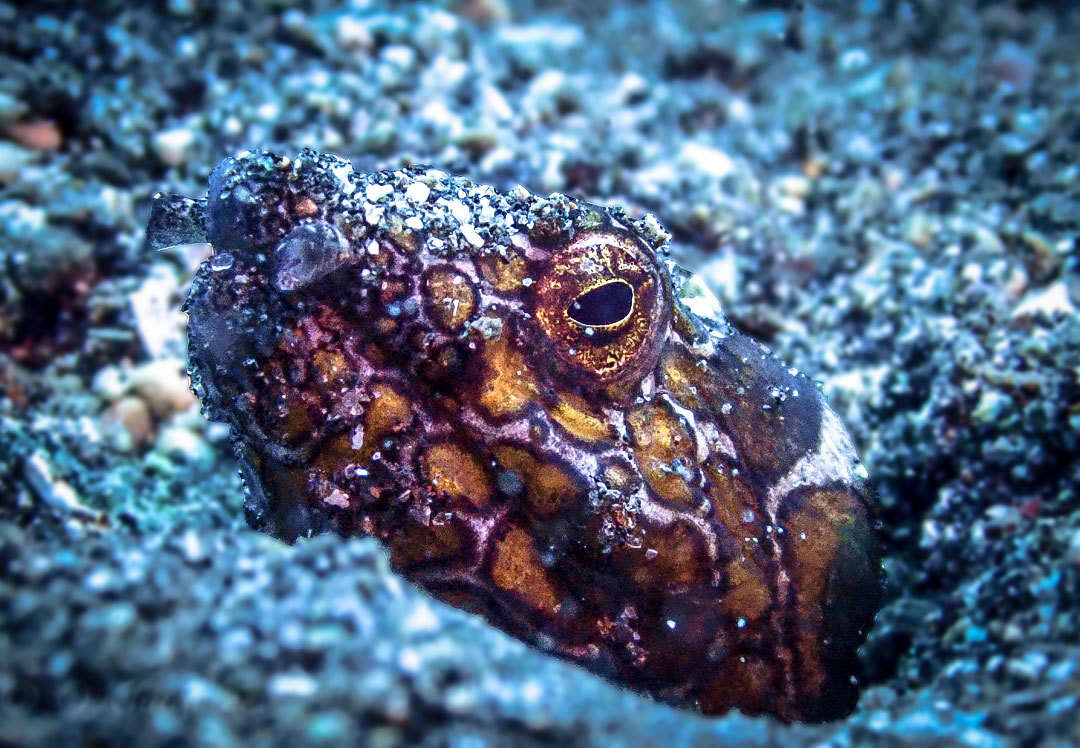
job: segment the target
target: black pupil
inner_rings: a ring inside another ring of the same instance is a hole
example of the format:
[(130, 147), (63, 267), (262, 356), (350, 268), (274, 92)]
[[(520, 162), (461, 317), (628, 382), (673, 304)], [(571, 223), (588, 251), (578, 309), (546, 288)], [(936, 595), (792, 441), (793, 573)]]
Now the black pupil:
[(621, 280), (606, 283), (583, 294), (574, 300), (567, 311), (570, 318), (581, 325), (590, 326), (602, 326), (611, 325), (621, 321), (630, 314), (633, 304), (633, 291), (630, 285)]

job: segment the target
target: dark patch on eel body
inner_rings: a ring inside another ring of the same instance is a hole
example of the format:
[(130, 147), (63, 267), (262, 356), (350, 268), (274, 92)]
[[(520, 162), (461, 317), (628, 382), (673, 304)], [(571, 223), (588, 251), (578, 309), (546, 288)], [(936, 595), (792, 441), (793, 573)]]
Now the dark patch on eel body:
[[(249, 523), (289, 542), (312, 533), (367, 534), (382, 539), (396, 568), (446, 602), (480, 613), (496, 626), (610, 679), (669, 703), (717, 714), (733, 708), (790, 720), (826, 720), (848, 714), (857, 698), (855, 653), (878, 606), (880, 565), (867, 484), (849, 438), (812, 382), (730, 327), (712, 302), (665, 260), (664, 235), (654, 223), (559, 195), (541, 198), (519, 189), (507, 194), (424, 166), (362, 175), (341, 159), (307, 150), (292, 159), (261, 151), (227, 159), (213, 172), (206, 204), (193, 207), (215, 252), (196, 274), (188, 301), (192, 383), (211, 416), (229, 422), (245, 480)], [(172, 240), (180, 221), (159, 219)]]

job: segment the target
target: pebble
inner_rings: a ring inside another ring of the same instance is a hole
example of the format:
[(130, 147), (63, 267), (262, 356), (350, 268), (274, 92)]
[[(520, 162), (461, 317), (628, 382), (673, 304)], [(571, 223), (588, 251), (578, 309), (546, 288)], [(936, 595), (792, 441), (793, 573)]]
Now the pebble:
[(16, 121), (24, 115), (28, 108), (24, 102), (8, 93), (0, 91), (0, 125), (6, 125)]
[(683, 168), (699, 172), (713, 179), (722, 179), (735, 171), (735, 164), (731, 157), (725, 152), (719, 149), (698, 143), (688, 142), (682, 145), (678, 157), (678, 162)]
[(466, 223), (461, 225), (460, 228), (462, 235), (468, 243), (478, 248), (483, 246), (485, 242), (481, 236), (471, 224)]
[(102, 417), (105, 421), (117, 424), (123, 428), (127, 436), (124, 446), (128, 449), (141, 447), (149, 443), (153, 435), (154, 423), (149, 409), (142, 398), (133, 396), (126, 396), (109, 406), (104, 412)]
[(998, 531), (1007, 532), (1016, 530), (1022, 523), (1023, 517), (1019, 509), (1013, 506), (1005, 505), (995, 505), (988, 508), (985, 512), (986, 521), (988, 528)]
[(1010, 659), (1006, 664), (1006, 670), (1013, 676), (1027, 680), (1034, 680), (1042, 675), (1048, 664), (1048, 658), (1044, 653), (1036, 651), (1027, 652), (1023, 657)]
[(189, 563), (194, 564), (198, 564), (204, 562), (207, 558), (207, 551), (198, 531), (190, 528), (179, 537), (178, 546), (183, 558)]
[(1066, 557), (1069, 562), (1075, 566), (1080, 567), (1080, 530), (1074, 530), (1068, 544)]
[(165, 455), (198, 464), (209, 464), (213, 462), (215, 454), (202, 436), (189, 428), (174, 426), (164, 426), (160, 432), (155, 447), (157, 451)]
[[(160, 359), (169, 356), (183, 355), (186, 348), (185, 332), (186, 328), (186, 316), (178, 310), (178, 301), (182, 294), (177, 274), (169, 263), (158, 262), (151, 267), (138, 286), (128, 297), (135, 323), (135, 327), (145, 351), (151, 359)], [(194, 257), (207, 257), (209, 245), (186, 245)], [(186, 258), (186, 254), (183, 250), (177, 253)]]
[(395, 44), (384, 47), (381, 54), (382, 59), (389, 63), (400, 71), (404, 71), (413, 67), (416, 59), (416, 52), (412, 47), (402, 44)]
[(301, 673), (288, 673), (273, 676), (268, 687), (268, 692), (274, 697), (289, 697), (306, 698), (311, 696), (317, 691), (318, 685), (311, 677)]
[(0, 185), (8, 185), (16, 181), (19, 177), (21, 170), (28, 165), (34, 163), (37, 159), (37, 154), (12, 142), (0, 140)]
[(497, 123), (509, 122), (514, 116), (514, 110), (501, 91), (496, 87), (490, 84), (484, 84), (480, 92), (482, 109), (487, 118)]
[(354, 52), (369, 52), (373, 44), (373, 37), (367, 23), (352, 15), (344, 14), (338, 18), (335, 28), (336, 37), (339, 45), (346, 50)]
[(1018, 88), (1025, 89), (1030, 87), (1038, 71), (1038, 60), (1031, 52), (1012, 41), (1005, 41), (999, 45), (987, 63), (987, 69), (1000, 80), (1009, 83)]
[(149, 361), (134, 368), (128, 373), (129, 388), (145, 401), (154, 417), (160, 419), (165, 418), (175, 413), (185, 411), (196, 404), (196, 399), (191, 391), (184, 361), (176, 358), (164, 358)]
[(408, 199), (418, 203), (424, 203), (427, 201), (431, 191), (429, 187), (421, 181), (414, 182), (406, 189), (405, 194)]
[(484, 26), (499, 24), (508, 22), (512, 15), (506, 0), (467, 0), (460, 4), (459, 11), (462, 15)]
[(196, 134), (190, 127), (176, 127), (156, 133), (152, 139), (152, 145), (154, 152), (163, 163), (170, 166), (179, 166), (188, 161), (191, 156), (192, 150), (196, 142)]
[(1045, 288), (1034, 290), (1019, 303), (1013, 311), (1011, 316), (1015, 319), (1042, 317), (1051, 321), (1057, 314), (1068, 318), (1077, 315), (1077, 310), (1070, 300), (1065, 280), (1060, 280)]
[(79, 495), (69, 483), (55, 476), (53, 467), (46, 456), (40, 452), (32, 455), (24, 462), (23, 473), (27, 482), (41, 501), (51, 507), (72, 512), (79, 515), (97, 515), (84, 506)]
[(51, 151), (60, 148), (63, 143), (63, 136), (58, 126), (50, 120), (35, 120), (37, 121), (15, 123), (8, 126), (7, 131), (8, 136), (21, 145), (36, 151)]
[(177, 16), (186, 17), (192, 16), (196, 9), (195, 0), (168, 0), (167, 6), (170, 13)]

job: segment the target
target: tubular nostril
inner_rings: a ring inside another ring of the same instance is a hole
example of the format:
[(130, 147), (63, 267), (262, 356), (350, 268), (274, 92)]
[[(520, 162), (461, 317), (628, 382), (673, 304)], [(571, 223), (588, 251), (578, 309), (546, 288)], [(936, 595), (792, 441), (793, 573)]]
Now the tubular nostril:
[(349, 261), (349, 245), (339, 230), (334, 226), (322, 221), (300, 224), (281, 240), (273, 252), (273, 277), (275, 286), (282, 291), (295, 291), (319, 280)]
[(575, 323), (590, 327), (607, 327), (618, 324), (630, 316), (634, 305), (634, 290), (625, 280), (617, 279), (602, 284), (578, 296), (567, 309), (567, 314)]

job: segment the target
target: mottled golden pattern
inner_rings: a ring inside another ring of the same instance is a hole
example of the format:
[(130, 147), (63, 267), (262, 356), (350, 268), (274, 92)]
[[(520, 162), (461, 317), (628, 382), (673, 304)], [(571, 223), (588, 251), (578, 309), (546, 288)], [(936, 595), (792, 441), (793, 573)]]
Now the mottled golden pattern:
[(580, 489), (566, 469), (553, 462), (542, 462), (520, 447), (500, 446), (495, 448), (494, 455), (499, 465), (503, 470), (510, 471), (528, 490), (523, 492), (526, 505), (535, 513), (542, 516), (549, 516), (556, 513), (568, 503), (577, 500), (580, 495)]
[(631, 576), (636, 583), (644, 588), (681, 591), (696, 583), (706, 582), (706, 560), (699, 533), (687, 522), (676, 522), (670, 526), (658, 529), (644, 537), (644, 551), (634, 552)]
[(372, 395), (366, 409), (365, 440), (374, 440), (391, 433), (400, 431), (407, 427), (412, 417), (412, 408), (407, 398), (387, 383), (378, 383), (372, 389)]
[(313, 461), (313, 466), (324, 476), (333, 476), (340, 472), (348, 465), (360, 462), (366, 458), (362, 449), (358, 448), (352, 434), (346, 432), (329, 437), (323, 442), (322, 448)]
[(635, 458), (638, 466), (649, 485), (657, 495), (666, 500), (682, 506), (689, 506), (696, 495), (688, 477), (695, 475), (696, 459), (696, 449), (695, 442), (686, 426), (665, 404), (654, 402), (629, 411), (627, 415), (627, 423), (631, 432)]
[(478, 259), (477, 264), (484, 279), (498, 292), (519, 292), (523, 287), (522, 283), (526, 276), (528, 271), (527, 265), (523, 257), (516, 256), (506, 260), (494, 255), (488, 255)]
[(680, 705), (720, 714), (730, 709), (817, 721), (843, 715), (857, 698), (855, 651), (877, 606), (879, 566), (867, 495), (849, 439), (813, 384), (716, 316), (700, 316), (680, 300), (682, 281), (662, 261), (663, 234), (645, 222), (564, 197), (509, 196), (421, 167), (362, 175), (335, 158), (306, 151), (297, 160), (250, 153), (215, 169), (206, 208), (207, 234), (216, 251), (235, 257), (228, 271), (200, 269), (189, 300), (193, 382), (213, 416), (231, 421), (247, 489), (249, 521), (288, 541), (321, 530), (376, 536), (387, 546), (394, 566), (442, 599), (616, 681)]
[(505, 537), (496, 543), (491, 573), (492, 580), (498, 588), (515, 594), (532, 606), (546, 613), (555, 613), (558, 602), (557, 594), (541, 565), (539, 556), (530, 536), (522, 529), (515, 527), (508, 532)]
[(664, 388), (679, 402), (691, 409), (699, 410), (707, 406), (706, 394), (708, 390), (708, 384), (702, 374), (707, 368), (701, 367), (685, 350), (677, 349), (663, 358), (660, 367), (661, 381)]
[(749, 529), (757, 529), (760, 520), (752, 488), (742, 477), (738, 468), (729, 461), (721, 458), (713, 458), (706, 467), (706, 474), (709, 480), (707, 491), (716, 520), (722, 524), (735, 536), (745, 535)]
[(491, 500), (492, 490), (490, 479), (476, 458), (456, 444), (450, 443), (439, 443), (428, 448), (421, 457), (421, 470), (431, 488), (435, 492), (468, 502), (478, 507), (483, 507)]
[(343, 385), (351, 378), (352, 374), (343, 355), (339, 352), (320, 349), (314, 352), (312, 359), (312, 364), (317, 374), (320, 384), (330, 387)]
[(430, 312), (438, 326), (445, 330), (452, 331), (458, 330), (474, 315), (476, 303), (475, 294), (469, 282), (463, 275), (445, 267), (439, 267), (431, 271), (426, 278), (424, 284)]
[(741, 618), (752, 624), (757, 622), (768, 610), (771, 602), (771, 593), (765, 579), (765, 571), (757, 569), (744, 557), (738, 560), (730, 562), (725, 568), (725, 573), (728, 589), (723, 598), (722, 608), (729, 616), (736, 619)]
[(292, 443), (306, 439), (313, 429), (315, 422), (306, 403), (300, 397), (285, 397), (277, 398), (278, 406), (270, 413), (274, 421), (272, 431), (278, 439), (285, 443)]
[(539, 389), (522, 352), (508, 343), (505, 339), (485, 341), (485, 351), (483, 371), (483, 379), (480, 384), (479, 403), (490, 416), (499, 419), (520, 414), (529, 405), (536, 401)]
[(561, 392), (556, 402), (551, 406), (549, 411), (553, 420), (575, 438), (592, 443), (596, 443), (604, 439), (612, 437), (612, 429), (599, 414), (593, 412), (585, 399), (573, 392)]

